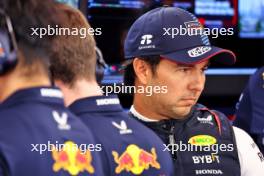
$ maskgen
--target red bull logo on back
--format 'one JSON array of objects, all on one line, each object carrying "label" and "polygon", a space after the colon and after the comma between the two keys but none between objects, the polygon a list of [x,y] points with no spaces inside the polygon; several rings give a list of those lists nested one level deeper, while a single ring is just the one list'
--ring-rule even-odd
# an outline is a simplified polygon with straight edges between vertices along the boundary
[{"label": "red bull logo on back", "polygon": [[53,171],[58,173],[61,169],[62,170],[66,171],[73,176],[77,176],[80,172],[85,172],[85,171],[91,174],[92,174],[96,171],[95,170],[91,163],[92,161],[92,156],[90,151],[88,150],[83,153],[79,150],[76,144],[71,141],[64,142],[64,146],[62,150],[55,149],[55,147],[53,147],[52,154],[52,156],[55,161],[53,165]]},{"label": "red bull logo on back", "polygon": [[112,151],[113,156],[115,161],[118,165],[115,170],[116,174],[118,174],[122,172],[123,171],[131,172],[136,175],[137,175],[141,174],[144,170],[148,170],[150,167],[158,169],[160,169],[160,165],[157,160],[157,155],[155,149],[156,148],[152,148],[150,153],[144,150],[139,148],[137,145],[131,144],[126,149],[119,157],[119,155],[116,151]]}]

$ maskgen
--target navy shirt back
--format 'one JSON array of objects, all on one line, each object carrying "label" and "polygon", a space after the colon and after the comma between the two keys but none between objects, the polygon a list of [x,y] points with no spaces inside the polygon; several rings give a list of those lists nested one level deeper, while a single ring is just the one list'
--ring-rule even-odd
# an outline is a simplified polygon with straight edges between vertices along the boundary
[{"label": "navy shirt back", "polygon": [[161,139],[152,131],[134,119],[130,118],[123,110],[119,103],[119,99],[115,96],[111,96],[107,97],[103,96],[96,96],[77,100],[68,108],[73,112],[90,128],[95,135],[96,140],[102,144],[103,151],[100,156],[103,158],[104,172],[106,175],[123,176],[137,175],[144,176],[166,176],[173,175],[173,167],[172,160],[169,153],[165,151]]},{"label": "navy shirt back", "polygon": [[100,145],[95,143],[94,139],[90,131],[83,123],[64,107],[64,103],[62,98],[62,94],[58,89],[39,87],[37,88],[24,89],[16,92],[0,105],[0,176],[4,175],[15,176],[42,176],[65,175],[73,175],[80,176],[85,175],[102,176],[101,162],[98,153],[101,149]]},{"label": "navy shirt back", "polygon": [[250,134],[254,139],[258,145],[261,151],[264,152],[264,67],[262,67],[256,71],[250,78],[248,83],[242,94],[241,93],[240,101],[237,108],[236,114],[236,118],[233,124],[233,125],[243,129],[244,130]]}]

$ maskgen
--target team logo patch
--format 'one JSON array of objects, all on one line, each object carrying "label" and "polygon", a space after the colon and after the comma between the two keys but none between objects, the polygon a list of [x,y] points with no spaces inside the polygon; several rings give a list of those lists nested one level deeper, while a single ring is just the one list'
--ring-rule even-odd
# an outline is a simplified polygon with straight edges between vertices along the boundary
[{"label": "team logo patch", "polygon": [[209,135],[196,135],[198,136],[194,136],[189,139],[188,142],[189,143],[193,145],[200,146],[205,146],[212,145],[218,142],[217,141],[214,137],[213,137]]},{"label": "team logo patch", "polygon": [[203,169],[201,170],[195,170],[196,175],[223,175],[224,174],[222,170],[218,169]]},{"label": "team logo patch", "polygon": [[96,171],[95,170],[91,163],[92,161],[92,156],[90,151],[88,150],[84,152],[82,152],[79,150],[77,145],[71,141],[67,141],[66,143],[65,141],[63,148],[59,151],[53,147],[52,154],[52,156],[55,162],[53,165],[53,171],[58,173],[61,169],[62,170],[66,171],[73,176],[77,175],[81,172],[89,172],[87,173],[92,174]]},{"label": "team logo patch", "polygon": [[144,170],[148,170],[150,167],[158,169],[160,169],[160,165],[157,160],[157,155],[155,149],[156,148],[152,148],[150,153],[144,150],[133,144],[132,144],[127,147],[125,152],[123,152],[119,157],[119,155],[116,151],[112,151],[113,156],[114,158],[114,160],[117,164],[117,168],[116,166],[115,173],[117,174],[121,173],[123,171],[131,172],[136,175],[137,175],[141,174]]},{"label": "team logo patch", "polygon": [[141,37],[140,45],[142,45],[138,47],[139,50],[146,49],[156,48],[154,47],[156,46],[152,44],[153,40],[153,35],[149,34],[146,34],[142,36]]},{"label": "team logo patch", "polygon": [[201,123],[213,125],[213,121],[212,123],[213,118],[212,115],[209,115],[205,118],[203,118],[197,117],[197,120]]},{"label": "team logo patch", "polygon": [[195,164],[207,164],[216,163],[220,163],[220,159],[218,155],[212,154],[210,155],[204,155],[196,156],[192,156],[193,162]]},{"label": "team logo patch", "polygon": [[71,125],[68,124],[68,114],[65,112],[64,112],[61,114],[58,112],[54,110],[53,112],[52,110],[52,114],[54,119],[57,123],[58,125],[58,129],[63,130],[69,130],[71,129]]},{"label": "team logo patch", "polygon": [[206,53],[210,51],[212,48],[208,46],[199,46],[201,47],[197,47],[190,50],[188,50],[188,55],[191,57],[197,57],[201,56]]},{"label": "team logo patch", "polygon": [[120,102],[118,98],[107,98],[105,99],[98,99],[96,100],[97,106],[109,105],[113,105],[120,104]]},{"label": "team logo patch", "polygon": [[184,22],[184,23],[187,29],[188,27],[190,29],[191,28],[200,29],[201,28],[202,30],[203,26],[197,21],[190,21],[188,22]]},{"label": "team logo patch", "polygon": [[121,135],[126,134],[131,134],[132,133],[132,129],[129,129],[127,126],[126,122],[123,120],[120,122],[120,124],[116,122],[114,122],[113,120],[112,125],[118,129],[119,129],[119,132]]},{"label": "team logo patch", "polygon": [[150,44],[152,43],[152,40],[153,36],[149,34],[145,35],[144,34],[141,38],[141,42],[140,43],[141,45]]}]

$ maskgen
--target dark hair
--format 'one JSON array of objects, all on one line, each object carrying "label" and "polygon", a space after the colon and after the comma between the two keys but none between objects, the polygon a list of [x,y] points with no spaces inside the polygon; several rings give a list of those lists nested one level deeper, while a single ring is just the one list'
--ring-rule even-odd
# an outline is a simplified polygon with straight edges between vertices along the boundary
[{"label": "dark hair", "polygon": [[[136,77],[136,76],[133,66],[133,62],[130,63],[130,64],[126,66],[124,73],[124,84],[127,86],[134,86],[135,81]],[[151,69],[151,70],[154,76],[156,73],[156,69],[161,60],[160,56],[158,55],[151,55],[153,56],[148,56],[138,57],[138,58],[143,60],[144,61],[148,64],[150,65]]]},{"label": "dark hair", "polygon": [[46,35],[41,38],[36,35],[32,35],[33,29],[42,28],[47,28],[48,25],[53,26],[60,25],[61,17],[64,15],[58,11],[54,5],[56,3],[52,0],[0,0],[0,6],[10,18],[13,26],[16,39],[18,43],[18,48],[23,56],[21,60],[23,65],[29,67],[29,72],[35,69],[36,63],[44,68],[48,74],[47,63],[48,65],[48,54],[51,48],[51,40],[55,37]]},{"label": "dark hair", "polygon": [[[82,78],[91,80],[95,79],[96,58],[95,47],[95,41],[92,35],[87,34],[86,38],[80,38],[80,35],[74,35],[58,36],[53,42],[53,48],[51,53],[50,68],[52,79],[54,80],[56,79],[61,81],[68,85],[72,86],[76,80]],[[58,4],[58,8],[62,10],[66,17],[65,18],[62,25],[63,28],[78,29],[82,28],[87,30],[91,28],[89,24],[84,16],[80,11],[69,6],[64,4]]]}]

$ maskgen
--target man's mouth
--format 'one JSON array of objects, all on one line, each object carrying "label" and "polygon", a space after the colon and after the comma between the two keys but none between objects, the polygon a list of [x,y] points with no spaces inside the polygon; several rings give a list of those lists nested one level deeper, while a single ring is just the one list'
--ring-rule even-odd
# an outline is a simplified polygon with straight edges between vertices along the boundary
[{"label": "man's mouth", "polygon": [[196,98],[190,97],[185,97],[187,98],[182,98],[181,100],[183,105],[186,106],[191,106],[195,104],[197,100]]}]

